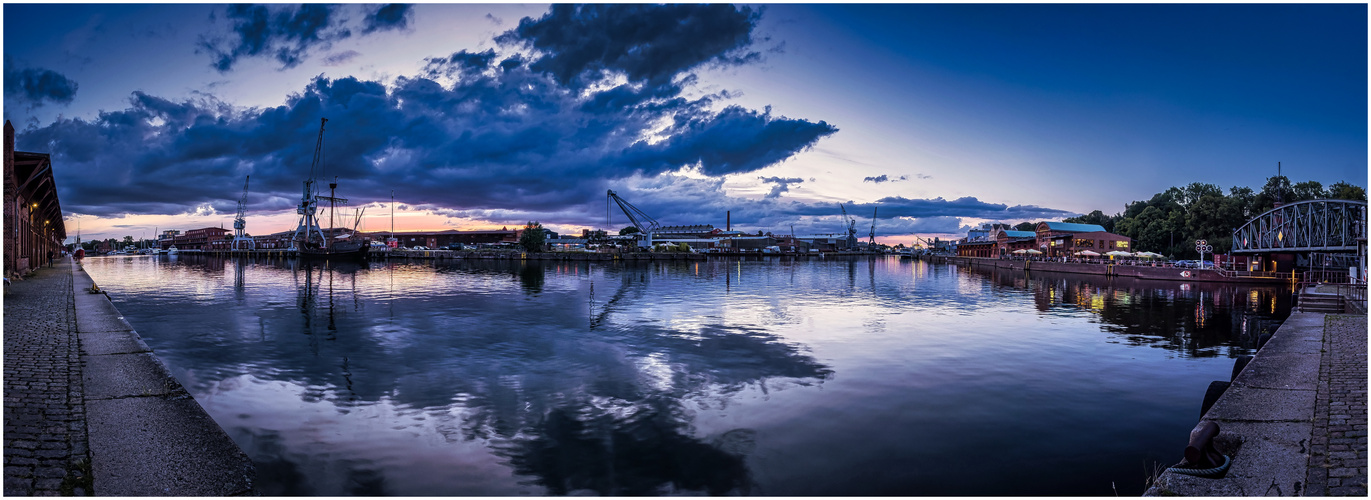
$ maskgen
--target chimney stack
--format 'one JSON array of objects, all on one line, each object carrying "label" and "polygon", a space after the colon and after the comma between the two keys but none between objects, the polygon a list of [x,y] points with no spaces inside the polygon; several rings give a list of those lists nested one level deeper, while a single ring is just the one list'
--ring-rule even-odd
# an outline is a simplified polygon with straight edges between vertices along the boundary
[{"label": "chimney stack", "polygon": [[726,231],[731,231],[731,211],[727,211],[726,214]]}]

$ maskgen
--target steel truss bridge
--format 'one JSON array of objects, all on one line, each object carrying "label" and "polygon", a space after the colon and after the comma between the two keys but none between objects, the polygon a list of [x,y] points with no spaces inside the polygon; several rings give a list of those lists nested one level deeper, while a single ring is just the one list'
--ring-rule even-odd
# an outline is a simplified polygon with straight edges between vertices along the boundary
[{"label": "steel truss bridge", "polygon": [[1233,232],[1232,252],[1236,254],[1316,252],[1354,252],[1358,250],[1359,240],[1366,240],[1367,202],[1340,200],[1307,200],[1278,207],[1257,216]]}]

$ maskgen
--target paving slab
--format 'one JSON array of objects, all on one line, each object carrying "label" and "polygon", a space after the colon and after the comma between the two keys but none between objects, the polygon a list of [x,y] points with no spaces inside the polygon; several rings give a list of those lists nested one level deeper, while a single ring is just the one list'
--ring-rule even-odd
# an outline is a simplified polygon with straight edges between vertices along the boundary
[{"label": "paving slab", "polygon": [[1233,382],[1234,386],[1270,389],[1293,389],[1311,391],[1316,391],[1321,357],[1317,351],[1309,353],[1269,352],[1263,348],[1256,357],[1247,365]]},{"label": "paving slab", "polygon": [[89,294],[77,291],[75,302],[75,315],[77,330],[83,333],[89,333],[115,331],[130,331],[134,328],[127,322],[111,301],[102,294]]},{"label": "paving slab", "polygon": [[[1295,326],[1282,335],[1275,335],[1258,351],[1257,356],[1268,354],[1322,354],[1323,340],[1319,327],[1301,327]],[[1310,328],[1317,331],[1311,333]]]},{"label": "paving slab", "polygon": [[88,356],[152,352],[151,350],[135,331],[111,332],[85,333],[77,334],[80,340],[81,354]]},{"label": "paving slab", "polygon": [[100,496],[225,496],[250,494],[255,471],[248,457],[190,396],[142,397],[88,401],[87,411],[94,478]]},{"label": "paving slab", "polygon": [[1298,421],[1309,422],[1313,418],[1316,390],[1302,390],[1268,389],[1238,386],[1238,390],[1231,386],[1202,419],[1220,422],[1222,428],[1225,421]]},{"label": "paving slab", "polygon": [[1231,422],[1224,425],[1223,431],[1243,437],[1242,447],[1235,454],[1231,468],[1226,476],[1241,485],[1249,494],[1261,496],[1300,496],[1307,490],[1305,468],[1308,461],[1308,442],[1312,424],[1308,422],[1300,423],[1267,423]]},{"label": "paving slab", "polygon": [[183,390],[162,362],[153,353],[119,354],[82,357],[85,364],[83,376],[87,400],[92,400],[159,395],[164,395]]}]

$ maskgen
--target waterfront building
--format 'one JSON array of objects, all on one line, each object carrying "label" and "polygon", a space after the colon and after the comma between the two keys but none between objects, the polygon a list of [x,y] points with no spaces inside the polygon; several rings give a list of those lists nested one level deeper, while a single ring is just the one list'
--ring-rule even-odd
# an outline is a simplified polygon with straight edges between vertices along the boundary
[{"label": "waterfront building", "polygon": [[49,154],[14,151],[14,128],[8,120],[4,123],[4,193],[4,229],[3,246],[5,276],[17,276],[48,263],[50,254],[55,257],[63,251],[66,232],[52,172],[52,164]]},{"label": "waterfront building", "polygon": [[957,257],[975,257],[988,258],[997,256],[997,241],[986,239],[981,239],[977,241],[964,241],[957,245],[956,250]]},{"label": "waterfront building", "polygon": [[1036,228],[1036,242],[1038,249],[1048,257],[1074,256],[1076,252],[1089,250],[1102,254],[1112,251],[1131,251],[1131,238],[1107,232],[1101,225],[1059,222],[1040,222]]},{"label": "waterfront building", "polygon": [[[176,231],[168,231],[163,233],[163,237],[159,239],[159,245],[165,250],[174,245],[179,251],[194,250],[208,250],[227,249],[230,230],[219,227],[208,227],[197,229],[188,230],[178,235]],[[171,236],[170,240],[166,236]]]},{"label": "waterfront building", "polygon": [[1032,231],[1020,231],[1007,228],[993,230],[991,239],[995,240],[998,256],[1004,256],[1009,255],[1018,250],[1022,250],[1035,249],[1037,240],[1036,233]]}]

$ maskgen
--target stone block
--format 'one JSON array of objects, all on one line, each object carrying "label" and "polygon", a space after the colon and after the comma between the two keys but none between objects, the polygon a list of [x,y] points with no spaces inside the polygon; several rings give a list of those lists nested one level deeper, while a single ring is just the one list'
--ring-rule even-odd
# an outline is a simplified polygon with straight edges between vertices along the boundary
[{"label": "stone block", "polygon": [[1232,383],[1236,386],[1271,389],[1292,389],[1316,391],[1319,377],[1320,356],[1317,351],[1309,353],[1274,352],[1263,349],[1243,370]]},{"label": "stone block", "polygon": [[208,415],[193,398],[184,395],[169,397],[142,397],[89,401],[87,413],[94,482],[101,496],[224,496],[250,494],[255,471],[249,458]]},{"label": "stone block", "polygon": [[143,353],[152,351],[142,340],[136,332],[130,329],[121,331],[85,333],[79,334],[82,354],[86,356],[134,353]]},{"label": "stone block", "polygon": [[82,357],[86,364],[82,374],[87,398],[87,410],[91,400],[138,396],[166,395],[181,390],[180,384],[171,376],[163,363],[151,353],[136,353]]},{"label": "stone block", "polygon": [[1301,421],[1308,422],[1312,420],[1314,414],[1316,390],[1297,390],[1271,389],[1237,386],[1229,389],[1211,408],[1203,419],[1218,421],[1222,427],[1224,421]]}]

